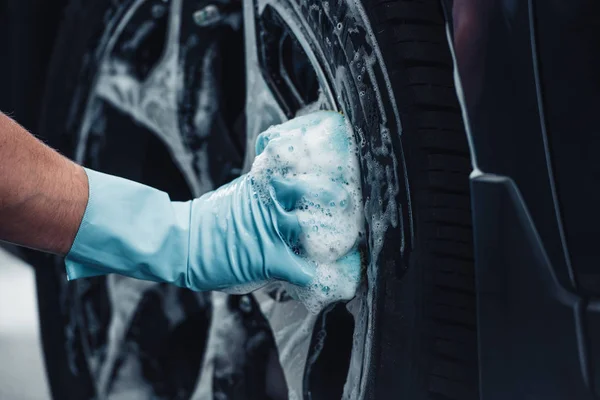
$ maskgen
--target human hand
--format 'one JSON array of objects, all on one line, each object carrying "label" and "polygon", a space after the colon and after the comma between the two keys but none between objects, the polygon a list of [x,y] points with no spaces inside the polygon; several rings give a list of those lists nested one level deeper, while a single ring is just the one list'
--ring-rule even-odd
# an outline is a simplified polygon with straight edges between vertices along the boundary
[{"label": "human hand", "polygon": [[71,279],[114,272],[142,279],[170,282],[196,290],[215,290],[271,280],[284,280],[300,286],[310,285],[318,274],[320,262],[333,262],[347,253],[356,244],[359,224],[356,218],[339,218],[360,206],[356,186],[356,160],[343,117],[337,113],[319,112],[271,128],[260,136],[257,143],[257,157],[249,173],[218,189],[190,202],[170,202],[166,193],[130,181],[87,170],[90,187],[90,198],[84,218],[72,248],[66,259],[68,275]]}]

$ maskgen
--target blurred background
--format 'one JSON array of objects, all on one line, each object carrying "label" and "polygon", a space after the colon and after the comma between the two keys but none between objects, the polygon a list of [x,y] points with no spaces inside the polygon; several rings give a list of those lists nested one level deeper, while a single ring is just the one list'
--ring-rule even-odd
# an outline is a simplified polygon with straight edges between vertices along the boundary
[{"label": "blurred background", "polygon": [[28,400],[49,399],[50,395],[43,363],[43,358],[40,337],[34,269],[18,257],[18,248],[5,246],[0,248],[0,399]]}]

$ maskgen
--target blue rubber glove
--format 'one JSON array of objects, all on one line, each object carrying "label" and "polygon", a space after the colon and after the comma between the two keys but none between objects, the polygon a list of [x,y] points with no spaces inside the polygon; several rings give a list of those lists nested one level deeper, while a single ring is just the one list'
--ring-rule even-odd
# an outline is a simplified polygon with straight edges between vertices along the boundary
[{"label": "blue rubber glove", "polygon": [[[89,182],[89,201],[80,227],[72,247],[65,260],[69,279],[116,273],[140,279],[172,283],[195,290],[214,290],[276,279],[287,281],[300,286],[307,286],[314,278],[315,264],[296,255],[302,230],[293,206],[308,188],[294,188],[275,182],[259,195],[251,173],[197,199],[187,202],[172,202],[166,193],[135,182],[86,169]],[[259,153],[264,149],[263,143],[256,146]]]},{"label": "blue rubber glove", "polygon": [[117,273],[141,279],[168,282],[195,290],[216,290],[238,285],[275,279],[288,281],[303,286],[312,281],[314,266],[295,255],[292,249],[297,243],[301,230],[296,217],[282,208],[278,201],[272,201],[267,206],[255,196],[250,177],[245,175],[224,186],[197,199],[187,202],[171,202],[166,193],[131,181],[86,169],[89,178],[90,196],[85,214],[73,245],[65,260],[69,279],[94,276],[109,273]]}]

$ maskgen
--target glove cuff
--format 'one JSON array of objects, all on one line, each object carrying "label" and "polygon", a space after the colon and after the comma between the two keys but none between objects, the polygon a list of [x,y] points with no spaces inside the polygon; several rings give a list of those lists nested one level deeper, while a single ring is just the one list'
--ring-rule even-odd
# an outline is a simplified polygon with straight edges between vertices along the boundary
[{"label": "glove cuff", "polygon": [[189,225],[191,208],[189,202],[171,202],[166,193],[135,182],[90,170],[85,168],[89,184],[89,199],[82,221],[72,246],[65,260],[68,280],[114,273],[141,279],[174,283],[180,286],[188,286]]}]

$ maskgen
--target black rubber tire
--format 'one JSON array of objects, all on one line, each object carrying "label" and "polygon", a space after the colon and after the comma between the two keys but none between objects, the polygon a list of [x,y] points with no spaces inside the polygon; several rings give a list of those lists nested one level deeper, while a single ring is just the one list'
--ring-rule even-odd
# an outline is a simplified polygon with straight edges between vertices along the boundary
[{"label": "black rubber tire", "polygon": [[471,166],[468,145],[454,84],[452,57],[448,43],[442,6],[439,0],[362,0],[388,71],[403,127],[402,138],[411,191],[415,241],[406,272],[401,276],[388,268],[380,281],[385,287],[381,289],[385,294],[379,316],[381,329],[377,347],[372,398],[380,399],[391,398],[445,400],[473,400],[478,398],[478,368],[476,322],[476,307],[469,181]]}]

